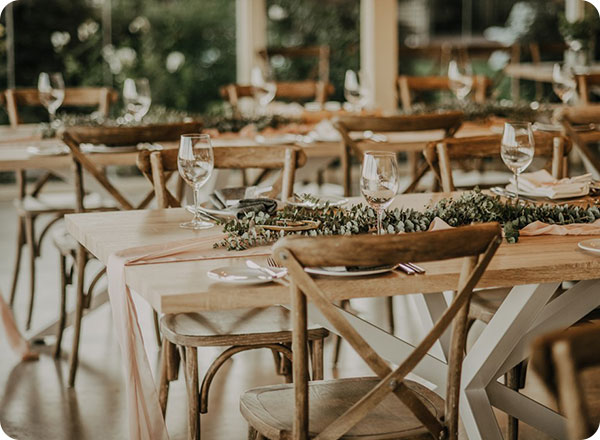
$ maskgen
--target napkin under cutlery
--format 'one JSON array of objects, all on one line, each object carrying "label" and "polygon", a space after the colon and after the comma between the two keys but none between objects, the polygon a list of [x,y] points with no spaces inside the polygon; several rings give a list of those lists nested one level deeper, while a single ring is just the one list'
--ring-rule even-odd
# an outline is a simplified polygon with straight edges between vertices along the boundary
[{"label": "napkin under cutlery", "polygon": [[[572,178],[556,179],[546,170],[539,170],[539,171],[528,173],[524,173],[519,176],[519,190],[528,195],[557,199],[582,196],[589,194],[589,188],[592,178],[592,174],[586,174]],[[513,176],[510,184],[507,189],[514,192],[516,189]]]}]

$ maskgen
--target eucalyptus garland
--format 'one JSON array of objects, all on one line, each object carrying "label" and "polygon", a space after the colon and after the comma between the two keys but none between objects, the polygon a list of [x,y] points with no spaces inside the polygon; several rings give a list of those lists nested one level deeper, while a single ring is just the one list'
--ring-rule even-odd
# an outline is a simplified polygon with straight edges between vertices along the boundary
[{"label": "eucalyptus garland", "polygon": [[[527,204],[525,205],[503,200],[498,196],[487,195],[478,190],[463,193],[458,199],[444,199],[422,211],[407,208],[386,210],[382,220],[385,232],[390,234],[404,232],[427,231],[434,218],[438,217],[453,227],[467,225],[474,223],[497,222],[502,223],[505,237],[509,243],[515,243],[518,239],[520,229],[536,221],[561,225],[576,223],[590,223],[600,218],[600,210],[597,206],[553,205],[549,204],[539,205]],[[288,222],[295,222],[305,220],[317,221],[321,225],[316,229],[298,232],[290,232],[286,234],[300,234],[309,236],[330,235],[347,235],[367,233],[375,228],[377,220],[376,212],[367,205],[359,204],[346,209],[326,205],[322,208],[316,209],[288,206],[271,216],[263,212],[249,213],[242,219],[234,219],[223,221],[224,231],[227,235],[224,239],[214,244],[214,248],[223,247],[229,250],[242,250],[257,246],[272,244],[287,233],[283,231],[274,231],[261,228],[262,225],[284,225]]]},{"label": "eucalyptus garland", "polygon": [[404,114],[418,114],[440,113],[458,110],[463,112],[465,120],[471,121],[484,119],[493,116],[515,120],[529,120],[533,121],[550,120],[553,112],[551,105],[547,103],[514,103],[508,100],[494,101],[487,101],[484,103],[479,103],[472,101],[467,101],[461,102],[454,100],[452,101],[442,102],[431,105],[419,103],[413,104],[410,110],[402,112]]}]

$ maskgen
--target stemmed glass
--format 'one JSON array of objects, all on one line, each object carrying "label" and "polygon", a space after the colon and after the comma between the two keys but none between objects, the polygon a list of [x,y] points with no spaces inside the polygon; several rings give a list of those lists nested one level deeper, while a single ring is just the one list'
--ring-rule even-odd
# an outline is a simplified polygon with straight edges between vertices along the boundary
[{"label": "stemmed glass", "polygon": [[183,180],[193,188],[194,198],[194,215],[193,219],[180,225],[183,228],[198,230],[211,228],[215,224],[201,220],[199,204],[200,189],[209,179],[212,173],[214,162],[213,151],[210,136],[203,134],[186,134],[181,136],[178,157],[178,170]]},{"label": "stemmed glass", "polygon": [[577,94],[576,90],[577,86],[575,79],[571,70],[566,65],[562,66],[558,63],[555,63],[553,67],[552,80],[552,86],[555,93],[565,105],[570,103],[575,99]]},{"label": "stemmed glass", "polygon": [[473,79],[466,68],[460,68],[456,60],[451,60],[449,63],[448,68],[449,88],[455,95],[460,102],[464,101],[471,91],[473,84]]},{"label": "stemmed glass", "polygon": [[52,126],[56,126],[56,112],[63,102],[65,95],[65,84],[61,73],[49,73],[43,72],[39,74],[38,83],[38,90],[40,102],[48,110],[50,121]]},{"label": "stemmed glass", "polygon": [[368,97],[365,87],[361,82],[364,82],[363,77],[359,83],[360,74],[358,74],[352,70],[347,70],[345,74],[344,89],[344,95],[347,102],[349,102],[354,110],[361,111],[367,103]]},{"label": "stemmed glass", "polygon": [[251,78],[252,94],[255,101],[259,104],[262,114],[266,114],[266,109],[268,105],[275,97],[277,89],[276,83],[270,78],[266,80],[261,69],[258,67],[253,67],[251,74]]},{"label": "stemmed glass", "polygon": [[151,96],[149,83],[148,79],[144,78],[134,79],[128,78],[124,80],[123,93],[123,97],[126,113],[125,118],[129,121],[135,120],[137,122],[141,121],[144,116],[148,113],[151,105]]},{"label": "stemmed glass", "polygon": [[379,235],[383,234],[382,219],[384,210],[391,204],[399,188],[399,183],[400,177],[395,153],[391,152],[368,151],[364,154],[361,173],[361,191],[367,202],[377,213],[377,231]]},{"label": "stemmed glass", "polygon": [[527,122],[507,122],[504,126],[503,136],[501,142],[501,156],[504,163],[514,173],[516,193],[515,198],[518,202],[519,187],[518,182],[518,177],[531,163],[533,159],[535,150],[534,138],[531,123]]}]

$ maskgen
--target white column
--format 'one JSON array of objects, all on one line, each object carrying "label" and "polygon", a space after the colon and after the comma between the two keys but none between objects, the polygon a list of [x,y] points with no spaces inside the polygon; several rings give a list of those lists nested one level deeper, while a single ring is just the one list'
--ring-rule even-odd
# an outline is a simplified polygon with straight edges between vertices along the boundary
[{"label": "white column", "polygon": [[580,20],[584,17],[584,0],[565,0],[565,15],[566,19],[570,22],[574,22]]},{"label": "white column", "polygon": [[248,84],[250,81],[250,75],[251,71],[254,66],[260,65],[261,60],[257,52],[266,48],[267,38],[267,23],[266,0],[236,0],[236,44],[237,66],[237,82],[241,84]]},{"label": "white column", "polygon": [[361,42],[360,48],[361,60],[361,70],[368,83],[371,94],[371,107],[387,111],[391,111],[397,109],[396,84],[398,57],[397,30],[397,0],[361,0],[360,34]]}]

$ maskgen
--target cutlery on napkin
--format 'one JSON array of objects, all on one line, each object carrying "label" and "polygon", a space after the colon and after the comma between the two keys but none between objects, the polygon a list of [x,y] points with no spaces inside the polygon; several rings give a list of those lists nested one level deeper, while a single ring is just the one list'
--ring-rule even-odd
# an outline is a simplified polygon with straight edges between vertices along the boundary
[{"label": "cutlery on napkin", "polygon": [[[592,174],[587,174],[571,178],[555,179],[547,170],[539,170],[539,171],[528,173],[524,173],[519,176],[519,190],[528,195],[556,199],[583,196],[589,194],[589,187],[592,180]],[[508,190],[514,192],[516,191],[514,176],[507,188]]]}]

